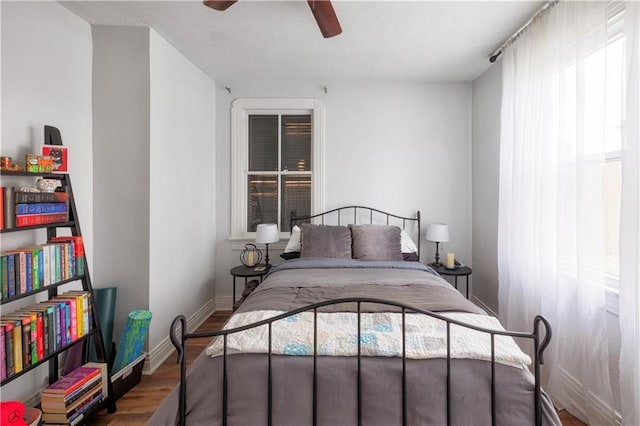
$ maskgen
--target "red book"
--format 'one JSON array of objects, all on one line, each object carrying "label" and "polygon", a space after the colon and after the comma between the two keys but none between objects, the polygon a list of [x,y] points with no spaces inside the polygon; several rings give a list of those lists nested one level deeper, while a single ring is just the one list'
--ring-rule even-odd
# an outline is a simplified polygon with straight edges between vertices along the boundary
[{"label": "red book", "polygon": [[17,215],[16,218],[16,226],[21,227],[55,223],[62,222],[66,222],[68,219],[68,212],[62,213],[47,213],[39,214]]},{"label": "red book", "polygon": [[101,369],[96,367],[79,367],[61,378],[43,390],[43,393],[52,394],[62,394],[66,395],[72,392],[93,378],[101,373]]},{"label": "red book", "polygon": [[38,360],[42,360],[45,356],[44,343],[45,336],[44,335],[44,316],[43,312],[39,311],[37,313],[37,321],[36,325],[37,337],[37,342],[36,347],[38,356]]}]

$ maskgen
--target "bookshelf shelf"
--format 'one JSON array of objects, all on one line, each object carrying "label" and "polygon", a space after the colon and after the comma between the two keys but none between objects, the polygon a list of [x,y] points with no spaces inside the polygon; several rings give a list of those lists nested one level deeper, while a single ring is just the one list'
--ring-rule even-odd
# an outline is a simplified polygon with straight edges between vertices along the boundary
[{"label": "bookshelf shelf", "polygon": [[[85,261],[83,273],[45,286],[41,284],[39,289],[4,298],[0,302],[2,309],[0,320],[15,318],[7,307],[14,302],[46,292],[49,300],[59,295],[59,289],[68,283],[80,281],[82,285],[82,290],[88,294],[90,329],[88,333],[59,349],[45,356],[40,354],[40,359],[16,373],[8,375],[0,381],[0,392],[14,380],[27,374],[42,365],[48,365],[48,380],[50,385],[58,380],[59,364],[59,355],[78,344],[84,345],[83,356],[83,362],[88,361],[89,345],[94,348],[98,363],[108,363],[97,312],[92,284],[88,266]],[[11,182],[24,177],[55,179],[60,180],[60,186],[67,195],[68,205],[68,220],[64,222],[10,228],[0,230],[0,234],[31,231],[39,229],[46,229],[46,244],[59,235],[57,230],[64,229],[64,236],[81,237],[82,233],[80,227],[75,200],[73,193],[70,175],[66,173],[34,173],[19,171],[0,171],[0,176],[4,178],[15,177]],[[109,379],[111,368],[107,367],[108,395],[103,403],[99,404],[92,412],[106,405],[110,412],[116,411],[112,396],[112,386]],[[3,252],[13,250],[8,248],[3,243]],[[32,203],[41,201],[27,201]],[[33,362],[37,358],[34,354]],[[34,265],[34,274],[37,269]],[[29,306],[24,310],[29,311]],[[20,247],[14,249],[19,251]]]},{"label": "bookshelf shelf", "polygon": [[0,383],[0,386],[3,386],[18,378],[36,368],[42,365],[56,357],[60,354],[79,343],[84,341],[97,332],[97,329],[93,328],[88,334],[81,337],[70,343],[62,348],[47,356],[42,359],[35,364],[26,367],[21,371],[7,378]]},{"label": "bookshelf shelf", "polygon": [[85,275],[78,275],[80,276],[75,276],[71,278],[49,285],[27,293],[21,294],[5,299],[1,300],[1,305],[5,305],[24,298],[47,291],[51,290],[65,284],[75,281],[81,280],[85,278]]},{"label": "bookshelf shelf", "polygon": [[29,226],[19,227],[4,229],[0,230],[0,233],[7,233],[23,231],[30,230],[50,228],[71,228],[76,224],[72,221],[68,221],[66,222],[62,222],[47,224],[35,225]]},{"label": "bookshelf shelf", "polygon": [[56,173],[37,173],[20,171],[16,171],[0,170],[0,175],[5,176],[36,177],[36,178],[40,177],[50,179],[61,179],[68,174]]}]

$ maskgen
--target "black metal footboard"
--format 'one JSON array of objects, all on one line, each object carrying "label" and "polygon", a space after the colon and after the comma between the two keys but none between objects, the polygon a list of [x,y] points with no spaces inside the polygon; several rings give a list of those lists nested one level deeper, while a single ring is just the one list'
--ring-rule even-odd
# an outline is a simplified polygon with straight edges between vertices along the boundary
[{"label": "black metal footboard", "polygon": [[[490,335],[491,341],[491,413],[492,425],[496,425],[495,335],[531,339],[534,350],[534,370],[535,386],[534,397],[535,425],[542,425],[542,408],[541,401],[540,366],[543,362],[543,353],[550,341],[552,332],[549,322],[541,316],[535,316],[533,323],[533,329],[531,333],[492,330],[461,322],[433,312],[417,309],[405,304],[370,298],[342,298],[318,303],[297,309],[265,320],[232,329],[199,333],[186,333],[186,318],[182,314],[174,319],[170,328],[170,338],[178,353],[178,361],[180,365],[179,403],[178,424],[184,426],[186,418],[186,343],[188,339],[221,336],[223,340],[222,405],[222,424],[227,425],[227,405],[228,401],[227,382],[227,336],[239,332],[264,325],[268,326],[268,421],[268,425],[272,424],[272,323],[302,312],[313,311],[314,316],[313,327],[313,409],[312,416],[314,425],[317,424],[317,316],[319,309],[331,305],[349,303],[357,305],[357,412],[358,424],[362,424],[361,371],[361,320],[362,304],[378,304],[397,307],[402,316],[402,424],[407,425],[406,346],[405,314],[423,314],[437,319],[446,323],[446,385],[447,425],[451,425],[451,346],[450,329],[452,324],[470,329]],[[544,327],[544,331],[540,328],[541,323]]]}]

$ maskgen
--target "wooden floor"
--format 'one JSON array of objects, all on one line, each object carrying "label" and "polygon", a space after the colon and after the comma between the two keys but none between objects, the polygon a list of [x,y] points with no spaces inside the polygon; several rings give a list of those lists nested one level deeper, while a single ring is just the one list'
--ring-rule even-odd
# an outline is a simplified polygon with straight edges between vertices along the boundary
[{"label": "wooden floor", "polygon": [[[95,414],[86,421],[90,425],[125,425],[130,426],[145,425],[156,409],[178,382],[179,378],[179,366],[175,362],[175,356],[171,356],[151,375],[142,375],[142,381],[117,402],[117,413],[109,414],[104,410]],[[199,327],[197,331],[211,331],[220,329],[231,313],[229,310],[215,313]],[[188,366],[203,350],[210,339],[191,339],[188,344],[187,358]],[[581,422],[563,409],[559,413],[563,426],[586,426]]]},{"label": "wooden floor", "polygon": [[[145,425],[156,409],[179,381],[179,366],[176,362],[176,356],[172,355],[151,375],[143,375],[140,383],[131,390],[117,402],[117,413],[110,414],[103,410],[95,414],[86,422],[90,425],[125,425],[129,426],[140,425]],[[215,313],[200,326],[197,331],[208,331],[219,330],[230,315],[230,310]],[[205,348],[210,339],[192,339],[188,341],[187,358],[188,366]]]}]

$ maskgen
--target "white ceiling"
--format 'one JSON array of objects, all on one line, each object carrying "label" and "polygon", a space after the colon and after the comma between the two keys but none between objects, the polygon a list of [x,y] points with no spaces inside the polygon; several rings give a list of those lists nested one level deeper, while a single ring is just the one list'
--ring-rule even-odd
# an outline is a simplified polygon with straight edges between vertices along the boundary
[{"label": "white ceiling", "polygon": [[222,13],[209,8],[197,1],[62,1],[64,6],[92,24],[148,26],[152,28],[210,76],[223,84],[243,80],[291,80],[324,81],[368,79],[443,81],[472,80],[489,67],[488,57],[492,51],[524,23],[545,2],[539,1],[477,1],[473,2],[441,1],[334,1],[333,5],[343,30],[341,35],[328,39],[323,38],[305,1],[255,1],[241,0]]}]

